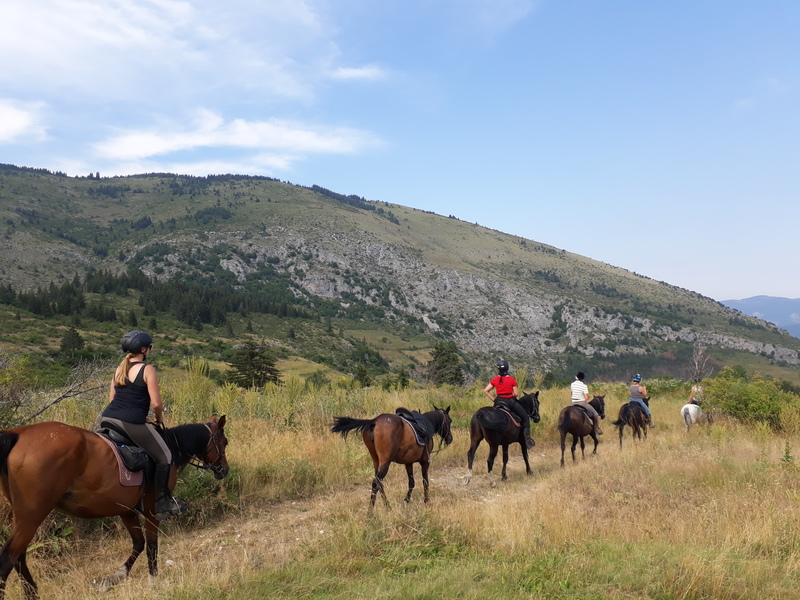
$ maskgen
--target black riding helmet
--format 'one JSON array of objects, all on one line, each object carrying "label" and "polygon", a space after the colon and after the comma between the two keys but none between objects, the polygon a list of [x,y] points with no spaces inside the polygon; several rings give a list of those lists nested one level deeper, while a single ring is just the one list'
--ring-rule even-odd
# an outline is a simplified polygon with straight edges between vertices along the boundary
[{"label": "black riding helmet", "polygon": [[121,347],[124,352],[129,353],[136,353],[143,347],[152,345],[153,341],[152,337],[146,332],[139,330],[135,330],[129,332],[124,335],[121,341]]},{"label": "black riding helmet", "polygon": [[510,367],[508,361],[504,359],[499,359],[497,363],[497,367],[500,374],[503,375],[508,373]]}]

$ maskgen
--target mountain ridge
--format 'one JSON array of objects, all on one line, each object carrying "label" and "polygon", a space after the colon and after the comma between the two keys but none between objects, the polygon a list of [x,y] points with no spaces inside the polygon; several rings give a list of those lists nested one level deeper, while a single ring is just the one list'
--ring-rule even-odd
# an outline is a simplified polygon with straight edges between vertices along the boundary
[{"label": "mountain ridge", "polygon": [[501,354],[535,370],[593,365],[597,372],[618,376],[630,370],[676,371],[696,344],[756,355],[792,368],[800,366],[800,342],[774,326],[727,307],[700,294],[532,240],[414,208],[342,195],[318,186],[306,187],[272,179],[230,175],[202,178],[164,174],[106,178],[78,178],[5,165],[0,167],[0,217],[7,227],[0,248],[7,262],[0,271],[0,284],[31,289],[97,269],[119,272],[135,269],[156,280],[218,281],[234,287],[258,288],[279,276],[297,301],[317,312],[324,304],[331,320],[350,323],[361,319],[371,327],[404,328],[428,339],[452,338],[474,365],[486,364]]}]

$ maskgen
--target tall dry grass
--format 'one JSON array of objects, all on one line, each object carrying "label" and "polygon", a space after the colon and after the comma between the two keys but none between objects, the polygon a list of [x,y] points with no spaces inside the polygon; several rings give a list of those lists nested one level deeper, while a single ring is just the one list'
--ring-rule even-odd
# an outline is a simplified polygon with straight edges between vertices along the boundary
[{"label": "tall dry grass", "polygon": [[[624,390],[608,390],[605,429],[598,455],[559,468],[559,438],[555,425],[559,411],[568,401],[568,390],[545,390],[540,394],[542,423],[533,426],[532,477],[525,477],[518,448],[512,448],[508,481],[493,487],[485,475],[486,445],[479,448],[472,484],[464,486],[469,416],[485,403],[480,389],[422,389],[388,393],[377,390],[314,390],[297,381],[259,391],[208,386],[201,374],[189,372],[164,384],[167,403],[174,402],[174,418],[202,419],[212,410],[228,414],[232,475],[223,483],[232,501],[224,513],[211,513],[202,526],[184,529],[180,522],[166,525],[161,548],[163,571],[158,585],[148,585],[143,560],[127,583],[113,593],[118,598],[320,597],[335,598],[446,597],[456,589],[461,598],[794,598],[800,562],[800,475],[793,455],[800,446],[796,432],[778,436],[766,428],[723,421],[685,433],[678,411],[686,399],[679,393],[652,398],[655,427],[644,442],[634,442],[626,429],[622,450],[612,421],[624,399]],[[358,435],[346,441],[327,432],[332,416],[371,417],[401,405],[427,411],[432,404],[453,407],[454,443],[433,458],[430,506],[422,506],[420,477],[414,503],[402,507],[406,486],[405,468],[394,464],[386,480],[392,509],[378,505],[374,519],[365,518],[373,465]],[[118,566],[128,553],[127,535],[94,530],[60,554],[44,545],[32,554],[31,564],[46,597],[96,596],[91,580]],[[8,597],[21,597],[16,577],[12,574]]]}]

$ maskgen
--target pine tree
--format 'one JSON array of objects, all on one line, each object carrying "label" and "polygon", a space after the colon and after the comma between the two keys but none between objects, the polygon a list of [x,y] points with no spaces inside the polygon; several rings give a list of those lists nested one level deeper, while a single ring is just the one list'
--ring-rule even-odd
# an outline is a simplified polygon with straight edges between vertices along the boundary
[{"label": "pine tree", "polygon": [[226,373],[227,380],[239,386],[247,388],[253,387],[260,388],[268,382],[279,383],[280,373],[276,366],[276,358],[270,350],[264,346],[260,346],[251,340],[235,350],[231,361],[227,364],[232,368]]},{"label": "pine tree", "polygon": [[438,341],[431,354],[431,360],[428,364],[428,378],[436,385],[448,384],[458,386],[463,385],[464,381],[464,375],[455,343],[451,341]]}]

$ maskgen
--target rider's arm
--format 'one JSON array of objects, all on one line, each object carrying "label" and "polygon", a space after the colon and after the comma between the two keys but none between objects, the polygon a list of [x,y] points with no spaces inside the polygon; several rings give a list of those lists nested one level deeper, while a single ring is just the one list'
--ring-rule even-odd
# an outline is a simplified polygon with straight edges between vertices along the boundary
[{"label": "rider's arm", "polygon": [[109,403],[113,400],[115,393],[115,389],[114,380],[112,379],[110,383],[109,392]]},{"label": "rider's arm", "polygon": [[519,394],[518,387],[517,385],[514,385],[512,390],[513,396],[515,399],[518,398]]},{"label": "rider's arm", "polygon": [[491,391],[494,387],[491,383],[489,383],[484,390],[485,393],[488,398],[492,401],[494,401],[494,399],[490,393]]},{"label": "rider's arm", "polygon": [[647,396],[647,391],[645,386],[641,385],[640,387],[640,391],[642,396],[645,397]]},{"label": "rider's arm", "polygon": [[161,398],[159,386],[155,369],[152,365],[146,365],[144,368],[144,380],[147,385],[148,391],[150,398],[150,405],[155,415],[156,421],[158,423],[163,424],[163,406]]}]

